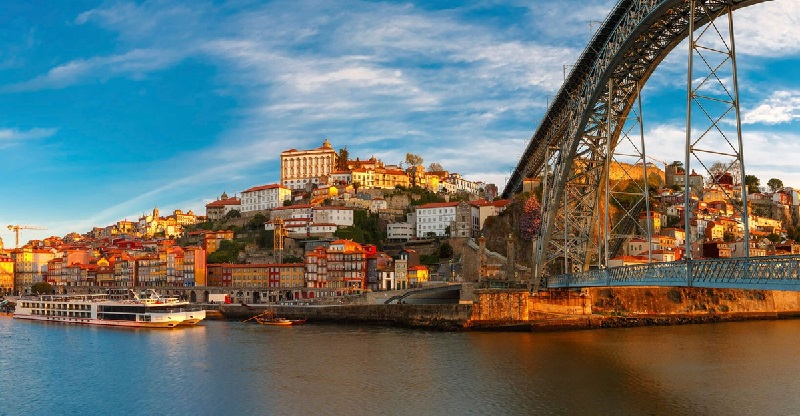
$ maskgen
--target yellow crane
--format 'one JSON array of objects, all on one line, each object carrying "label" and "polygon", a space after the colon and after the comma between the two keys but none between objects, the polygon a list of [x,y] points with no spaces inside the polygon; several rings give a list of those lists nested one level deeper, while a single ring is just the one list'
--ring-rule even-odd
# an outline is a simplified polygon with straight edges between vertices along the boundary
[{"label": "yellow crane", "polygon": [[20,230],[26,229],[37,230],[45,230],[48,228],[38,226],[26,225],[7,225],[7,229],[15,232],[15,248],[19,248],[19,236]]},{"label": "yellow crane", "polygon": [[278,217],[273,220],[274,230],[273,250],[278,254],[277,259],[278,263],[282,264],[284,245],[284,239],[287,235],[286,230],[284,226],[284,221],[282,217]]}]

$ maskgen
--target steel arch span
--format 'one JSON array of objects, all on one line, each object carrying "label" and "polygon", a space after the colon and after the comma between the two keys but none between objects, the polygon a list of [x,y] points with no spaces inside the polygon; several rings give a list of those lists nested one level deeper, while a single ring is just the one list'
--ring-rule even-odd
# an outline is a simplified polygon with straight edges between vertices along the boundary
[{"label": "steel arch span", "polygon": [[[524,178],[542,174],[545,180],[542,201],[542,228],[534,247],[533,259],[537,283],[545,266],[559,257],[564,257],[564,272],[586,271],[592,254],[591,239],[593,228],[597,226],[597,208],[608,150],[613,148],[620,136],[622,125],[607,123],[609,114],[624,120],[634,105],[640,89],[658,66],[675,47],[690,35],[690,28],[707,24],[721,11],[730,11],[770,0],[620,0],[586,47],[556,96],[529,142],[503,193],[506,198],[521,189]],[[568,270],[568,261],[577,268]],[[555,239],[552,234],[564,232]],[[565,207],[569,200],[569,215]]]}]

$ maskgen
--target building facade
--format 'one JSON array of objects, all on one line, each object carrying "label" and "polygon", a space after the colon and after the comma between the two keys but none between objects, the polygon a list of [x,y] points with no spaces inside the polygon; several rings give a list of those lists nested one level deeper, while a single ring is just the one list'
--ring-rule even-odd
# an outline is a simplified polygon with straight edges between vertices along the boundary
[{"label": "building facade", "polygon": [[279,184],[270,184],[249,188],[241,193],[241,210],[242,214],[267,210],[271,210],[283,206],[284,201],[291,199],[292,190]]},{"label": "building facade", "polygon": [[281,164],[281,185],[294,190],[303,190],[307,184],[319,184],[321,176],[327,176],[334,172],[338,156],[328,140],[326,139],[320,148],[309,150],[300,150],[292,149],[282,152],[280,156]]}]

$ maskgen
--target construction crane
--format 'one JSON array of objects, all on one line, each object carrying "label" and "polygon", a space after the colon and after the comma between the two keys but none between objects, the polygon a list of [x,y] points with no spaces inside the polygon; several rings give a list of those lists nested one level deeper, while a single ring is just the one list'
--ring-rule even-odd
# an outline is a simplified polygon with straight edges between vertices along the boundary
[{"label": "construction crane", "polygon": [[278,217],[273,220],[274,230],[273,250],[278,254],[277,262],[282,265],[283,257],[284,243],[284,239],[286,236],[286,231],[284,226],[284,222],[283,218]]},{"label": "construction crane", "polygon": [[19,236],[20,230],[26,229],[37,230],[45,230],[48,228],[38,226],[26,225],[7,225],[7,229],[15,232],[15,248],[19,248]]}]

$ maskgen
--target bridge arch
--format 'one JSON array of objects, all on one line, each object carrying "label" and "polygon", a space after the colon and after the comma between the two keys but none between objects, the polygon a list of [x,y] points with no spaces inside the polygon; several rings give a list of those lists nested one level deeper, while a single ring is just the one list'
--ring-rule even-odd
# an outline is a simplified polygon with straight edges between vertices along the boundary
[{"label": "bridge arch", "polygon": [[596,213],[606,154],[607,140],[611,141],[612,150],[619,138],[622,125],[618,123],[605,135],[603,117],[611,111],[623,118],[627,117],[634,105],[640,89],[659,65],[676,46],[689,36],[690,16],[695,15],[695,27],[709,23],[708,13],[691,13],[691,4],[702,4],[708,11],[716,12],[729,7],[734,10],[770,0],[620,0],[586,47],[556,96],[528,144],[503,193],[506,198],[520,189],[524,178],[542,173],[545,168],[552,169],[548,175],[553,183],[543,193],[542,210],[543,224],[533,255],[539,267],[552,260],[551,235],[556,221],[568,221],[561,202],[567,192],[575,212],[570,219],[577,231],[561,243],[565,252],[571,250],[575,260],[584,271],[588,262],[588,246],[593,227],[597,225]]}]

